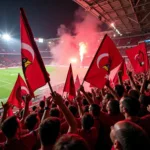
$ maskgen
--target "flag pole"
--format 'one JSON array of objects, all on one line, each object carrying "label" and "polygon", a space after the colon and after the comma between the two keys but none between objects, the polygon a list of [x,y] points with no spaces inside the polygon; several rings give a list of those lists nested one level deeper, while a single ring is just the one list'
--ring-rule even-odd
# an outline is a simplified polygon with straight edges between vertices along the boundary
[{"label": "flag pole", "polygon": [[48,83],[49,87],[52,94],[54,93],[54,92],[50,83],[49,81]]}]

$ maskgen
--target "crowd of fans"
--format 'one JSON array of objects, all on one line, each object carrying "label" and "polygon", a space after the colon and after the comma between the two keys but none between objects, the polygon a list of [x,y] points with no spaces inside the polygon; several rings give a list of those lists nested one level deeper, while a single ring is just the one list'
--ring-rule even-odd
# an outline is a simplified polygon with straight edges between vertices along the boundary
[{"label": "crowd of fans", "polygon": [[2,115],[0,124],[1,128],[0,133],[0,150],[76,150],[150,150],[150,81],[149,74],[144,74],[134,75],[128,71],[129,80],[122,82],[122,72],[118,72],[118,83],[113,90],[108,81],[103,89],[92,88],[90,92],[86,92],[82,84],[77,92],[77,96],[72,100],[66,97],[63,97],[55,92],[45,99],[47,100],[41,100],[38,107],[34,106],[29,110],[29,105],[31,98],[29,94],[24,97],[25,107],[11,116],[8,115],[11,107],[13,106],[7,103],[2,105],[4,110]]}]

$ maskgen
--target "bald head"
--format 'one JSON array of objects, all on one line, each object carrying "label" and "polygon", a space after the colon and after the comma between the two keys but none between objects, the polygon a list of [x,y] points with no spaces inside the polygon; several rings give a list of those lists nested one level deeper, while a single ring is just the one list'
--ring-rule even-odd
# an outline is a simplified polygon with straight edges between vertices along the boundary
[{"label": "bald head", "polygon": [[115,141],[116,143],[117,141],[119,149],[126,150],[134,150],[132,149],[141,150],[148,150],[150,145],[150,142],[148,137],[144,130],[139,126],[134,123],[127,121],[121,121],[116,123],[111,131],[111,133],[110,135],[113,143],[116,145]]}]

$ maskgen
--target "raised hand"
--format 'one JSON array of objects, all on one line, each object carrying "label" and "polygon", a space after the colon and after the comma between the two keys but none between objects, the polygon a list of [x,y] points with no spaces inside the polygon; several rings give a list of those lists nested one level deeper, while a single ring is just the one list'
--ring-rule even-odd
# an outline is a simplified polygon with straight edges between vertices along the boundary
[{"label": "raised hand", "polygon": [[7,103],[3,104],[5,103],[1,102],[2,108],[3,106],[4,111],[8,111],[8,110],[11,106],[11,104]]}]

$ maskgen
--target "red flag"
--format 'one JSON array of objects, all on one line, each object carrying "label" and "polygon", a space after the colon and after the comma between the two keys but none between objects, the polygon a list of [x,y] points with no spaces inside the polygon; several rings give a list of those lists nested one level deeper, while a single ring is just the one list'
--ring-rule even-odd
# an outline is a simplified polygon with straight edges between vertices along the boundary
[{"label": "red flag", "polygon": [[111,71],[109,77],[110,82],[111,80],[112,85],[116,85],[118,82],[118,72],[121,71],[122,71],[122,80],[124,81],[128,79],[127,70],[125,62],[123,61],[122,63],[117,66],[117,67],[112,70]]},{"label": "red flag", "polygon": [[72,71],[72,67],[71,64],[70,64],[67,76],[65,84],[63,91],[63,92],[67,92],[69,95],[70,99],[74,98],[76,95],[75,87],[73,75]]},{"label": "red flag", "polygon": [[10,117],[14,115],[13,112],[12,108],[10,107],[8,110],[7,115],[8,113],[8,117]]},{"label": "red flag", "polygon": [[30,91],[31,92],[33,93],[35,90],[43,86],[48,82],[50,81],[49,76],[46,70],[40,54],[37,46],[34,40],[34,38],[30,27],[27,20],[24,10],[21,7],[20,11],[21,15],[20,16],[21,36],[21,49],[22,63],[22,67],[25,78]]},{"label": "red flag", "polygon": [[122,61],[123,60],[122,57],[119,52],[112,40],[111,40],[109,36],[105,35],[105,36],[98,49],[96,53],[88,70],[84,78],[84,80],[88,82],[94,86],[99,88],[103,88],[105,84],[109,74],[111,70],[118,66]]},{"label": "red flag", "polygon": [[149,67],[149,63],[147,54],[146,47],[145,43],[144,42],[135,47],[131,48],[127,50],[126,49],[126,53],[134,69],[135,73],[145,72],[148,71]]},{"label": "red flag", "polygon": [[78,75],[77,74],[75,82],[75,86],[76,92],[80,87],[80,81]]},{"label": "red flag", "polygon": [[18,73],[18,77],[11,93],[9,97],[7,102],[10,104],[13,104],[11,105],[15,106],[19,108],[22,108],[23,101],[22,98],[23,95],[29,94],[29,91],[24,81],[20,75]]}]

